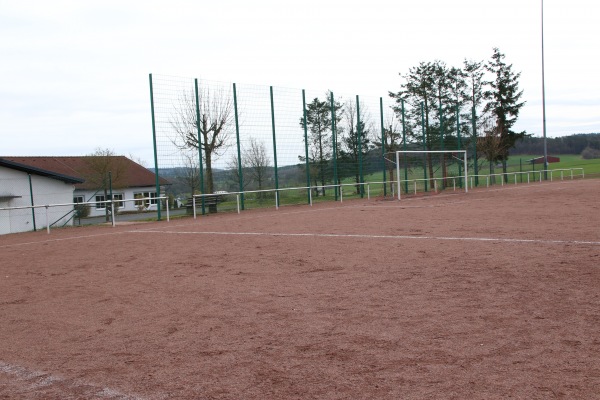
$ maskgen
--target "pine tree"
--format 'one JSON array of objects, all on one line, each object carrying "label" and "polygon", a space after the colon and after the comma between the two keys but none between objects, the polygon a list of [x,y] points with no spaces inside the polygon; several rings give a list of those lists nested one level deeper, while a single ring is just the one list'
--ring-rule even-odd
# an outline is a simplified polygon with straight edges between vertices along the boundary
[{"label": "pine tree", "polygon": [[[341,170],[342,175],[347,176],[353,176],[357,184],[360,184],[359,164],[359,160],[362,156],[363,161],[373,146],[370,139],[371,135],[370,121],[366,113],[362,107],[358,116],[356,102],[349,100],[344,107],[344,112],[346,124],[345,129],[346,134],[341,137],[340,157],[345,166]],[[357,194],[361,194],[360,185],[356,185]],[[359,138],[359,131],[360,133],[360,141]]]},{"label": "pine tree", "polygon": [[[436,107],[435,102],[434,88],[435,80],[434,76],[436,68],[435,63],[429,62],[422,62],[416,67],[409,68],[409,73],[404,76],[405,82],[401,85],[401,89],[398,93],[389,92],[391,98],[395,99],[397,105],[393,108],[398,116],[401,112],[401,100],[404,99],[411,107],[409,110],[409,119],[415,120],[415,126],[420,128],[422,124],[424,129],[414,129],[413,139],[420,143],[425,143],[426,150],[433,150],[434,134],[430,125],[430,116]],[[430,156],[428,156],[429,173],[433,178],[433,169]],[[421,103],[423,106],[423,120],[421,117]],[[422,131],[425,135],[420,135]],[[424,120],[424,124],[420,121]]]},{"label": "pine tree", "polygon": [[503,164],[503,172],[506,173],[506,162],[508,158],[510,148],[514,147],[516,142],[526,136],[524,132],[514,132],[512,129],[518,118],[519,113],[525,102],[520,101],[524,91],[519,90],[519,83],[520,73],[513,72],[512,65],[504,62],[505,55],[500,52],[498,48],[494,48],[494,53],[491,60],[486,66],[486,69],[493,74],[494,78],[489,84],[491,89],[485,92],[486,97],[488,101],[484,109],[484,113],[491,113],[495,120],[496,130],[500,136],[500,146],[502,150],[494,161],[501,161]]},{"label": "pine tree", "polygon": [[[321,186],[325,186],[329,176],[328,165],[331,160],[332,162],[334,143],[332,129],[331,107],[330,100],[321,101],[315,97],[312,102],[307,104],[306,113],[306,121],[308,133],[309,162],[311,165],[311,171],[315,171],[318,176]],[[336,101],[334,105],[336,120],[336,124],[341,118],[340,111],[343,106]],[[300,126],[304,129],[304,118],[300,118]],[[331,98],[331,94],[329,91],[326,96],[327,100]],[[298,159],[305,161],[301,155]],[[323,187],[323,195],[325,195],[325,190]],[[318,197],[318,190],[316,193]]]},{"label": "pine tree", "polygon": [[469,112],[463,116],[464,120],[471,120],[471,139],[473,155],[473,163],[476,185],[478,182],[478,171],[479,169],[477,151],[477,144],[478,128],[477,119],[480,107],[484,99],[484,88],[488,83],[484,80],[485,70],[485,65],[483,61],[475,61],[465,59],[463,63],[463,69],[465,77],[467,96],[467,104],[469,104]]}]

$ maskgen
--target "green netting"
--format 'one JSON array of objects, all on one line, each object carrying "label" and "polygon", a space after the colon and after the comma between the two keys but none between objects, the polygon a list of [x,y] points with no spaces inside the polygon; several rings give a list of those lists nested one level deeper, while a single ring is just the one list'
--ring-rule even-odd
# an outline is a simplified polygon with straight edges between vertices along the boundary
[{"label": "green netting", "polygon": [[[456,117],[437,122],[432,119],[428,129],[423,129],[419,110],[406,104],[403,115],[401,105],[388,97],[372,97],[321,90],[307,90],[221,82],[151,75],[155,124],[157,172],[171,181],[170,191],[181,198],[199,194],[244,192],[240,199],[240,208],[272,207],[345,198],[372,196],[392,196],[397,171],[393,154],[396,150],[425,149],[431,150],[465,148],[471,145],[469,122],[456,125]],[[238,209],[235,194],[218,204],[219,210]],[[458,132],[463,136],[459,141]]]}]

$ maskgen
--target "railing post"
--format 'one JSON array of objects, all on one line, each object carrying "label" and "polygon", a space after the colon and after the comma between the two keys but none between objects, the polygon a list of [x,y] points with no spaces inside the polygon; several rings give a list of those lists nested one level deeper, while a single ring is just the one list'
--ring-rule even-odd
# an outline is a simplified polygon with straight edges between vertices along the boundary
[{"label": "railing post", "polygon": [[196,204],[194,195],[193,194],[191,198],[193,205],[193,218],[196,219],[197,219],[196,210]]},{"label": "railing post", "polygon": [[46,218],[47,234],[50,234],[49,214],[49,205],[47,205],[45,206],[46,212]]},{"label": "railing post", "polygon": [[[116,225],[114,209],[114,202],[111,198],[110,204],[111,202],[111,213],[112,227],[115,227]],[[157,202],[158,210],[160,210],[160,198],[157,198]]]},{"label": "railing post", "polygon": [[[398,183],[398,200],[401,200],[401,196],[400,179],[400,173],[399,158],[399,154],[400,153],[396,152],[396,180]],[[408,190],[405,190],[405,193],[408,193]],[[406,182],[405,187],[407,187],[407,183]],[[406,164],[405,166],[405,172],[406,170]]]},{"label": "railing post", "polygon": [[31,174],[28,174],[28,178],[30,193],[30,201],[32,213],[33,228],[34,232],[37,231],[36,224],[36,218],[34,205],[34,199],[32,185],[32,181]]}]

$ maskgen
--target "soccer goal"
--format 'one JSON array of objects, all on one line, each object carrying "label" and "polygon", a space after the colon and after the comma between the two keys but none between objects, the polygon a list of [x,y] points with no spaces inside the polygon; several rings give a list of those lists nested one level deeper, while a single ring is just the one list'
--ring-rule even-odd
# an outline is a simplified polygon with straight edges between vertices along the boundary
[{"label": "soccer goal", "polygon": [[406,151],[396,151],[396,166],[397,196],[400,201],[402,189],[406,193],[413,191],[416,193],[419,187],[425,191],[437,191],[441,189],[453,188],[455,190],[464,188],[464,192],[468,192],[467,150],[416,150]]}]

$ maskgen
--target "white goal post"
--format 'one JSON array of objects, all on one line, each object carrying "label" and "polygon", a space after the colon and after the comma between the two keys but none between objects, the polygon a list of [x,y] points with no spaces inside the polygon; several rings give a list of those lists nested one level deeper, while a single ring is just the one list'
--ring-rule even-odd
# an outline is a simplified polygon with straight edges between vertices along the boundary
[{"label": "white goal post", "polygon": [[[425,156],[428,154],[435,154],[446,153],[454,155],[458,154],[463,156],[461,160],[458,156],[453,156],[453,157],[463,162],[464,171],[462,175],[457,178],[464,178],[464,184],[465,192],[468,192],[468,183],[467,154],[466,150],[416,150],[407,151],[401,150],[396,152],[396,169],[397,173],[396,180],[397,184],[398,200],[402,199],[401,198],[401,182],[402,182],[400,174],[401,159],[401,155],[406,154],[416,155],[421,154]],[[446,179],[448,177],[442,177],[442,179]],[[428,179],[422,178],[421,180],[428,180]],[[433,179],[439,179],[438,177]],[[418,179],[414,179],[415,181]]]}]

